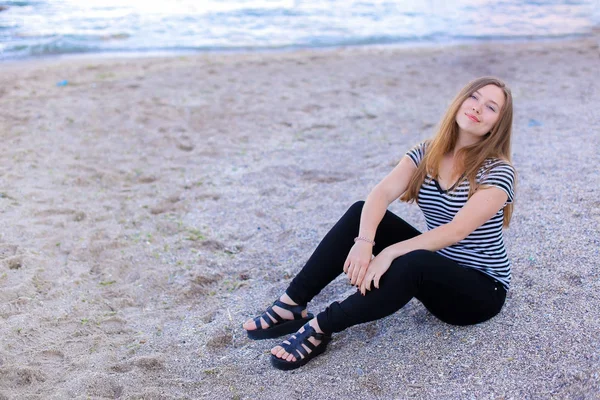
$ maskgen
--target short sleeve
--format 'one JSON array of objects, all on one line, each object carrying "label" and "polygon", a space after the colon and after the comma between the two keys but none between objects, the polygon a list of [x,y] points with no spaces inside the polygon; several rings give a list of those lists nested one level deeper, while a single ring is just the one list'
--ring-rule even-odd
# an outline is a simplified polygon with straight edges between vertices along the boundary
[{"label": "short sleeve", "polygon": [[515,176],[516,174],[514,168],[509,164],[503,161],[498,162],[493,164],[482,176],[479,182],[480,185],[492,186],[497,187],[504,191],[508,195],[507,203],[513,203],[514,199],[514,190]]},{"label": "short sleeve", "polygon": [[421,142],[408,151],[406,154],[414,163],[417,168],[424,157],[425,151],[425,146],[426,142]]}]

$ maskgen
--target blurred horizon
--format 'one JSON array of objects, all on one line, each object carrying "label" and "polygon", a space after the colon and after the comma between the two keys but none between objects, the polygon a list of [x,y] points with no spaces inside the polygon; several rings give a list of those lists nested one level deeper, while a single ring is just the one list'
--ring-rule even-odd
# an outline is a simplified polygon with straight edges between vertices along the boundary
[{"label": "blurred horizon", "polygon": [[597,0],[535,1],[508,0],[499,2],[488,0],[460,0],[449,2],[438,0],[377,0],[368,2],[348,0],[206,0],[199,3],[193,0],[150,2],[139,0],[0,0],[0,59],[21,58],[56,54],[203,51],[244,51],[331,47],[373,44],[439,44],[488,40],[529,40],[576,37],[590,34],[600,21]]}]

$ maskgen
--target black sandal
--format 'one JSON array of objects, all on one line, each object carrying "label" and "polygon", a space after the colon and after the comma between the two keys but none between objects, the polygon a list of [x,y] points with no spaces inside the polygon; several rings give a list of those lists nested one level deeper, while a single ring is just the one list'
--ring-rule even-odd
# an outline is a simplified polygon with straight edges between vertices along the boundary
[{"label": "black sandal", "polygon": [[[299,305],[293,306],[277,300],[260,316],[255,318],[254,321],[256,328],[255,330],[247,330],[247,334],[250,339],[257,340],[274,338],[295,332],[306,323],[314,317],[312,313],[308,313],[307,317],[302,317],[302,312],[307,306]],[[287,320],[282,317],[273,310],[274,305],[291,312],[294,318],[293,320]],[[261,317],[266,323],[268,328],[262,328]],[[270,318],[271,315],[275,321]]]},{"label": "black sandal", "polygon": [[[279,358],[272,354],[271,355],[271,362],[274,367],[281,370],[290,370],[298,368],[304,365],[317,356],[323,353],[326,349],[327,345],[331,340],[331,336],[323,333],[317,333],[313,327],[308,322],[304,326],[304,331],[301,333],[297,333],[287,340],[289,343],[283,343],[280,345],[288,353],[294,355],[297,361],[289,361]],[[321,344],[315,345],[307,339],[311,337],[321,341]],[[309,353],[303,345],[305,345],[311,352]]]}]

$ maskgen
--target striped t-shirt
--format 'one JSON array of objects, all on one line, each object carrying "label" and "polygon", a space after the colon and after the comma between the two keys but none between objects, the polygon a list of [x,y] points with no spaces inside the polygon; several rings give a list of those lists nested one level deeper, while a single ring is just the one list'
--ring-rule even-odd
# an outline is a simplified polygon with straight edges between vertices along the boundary
[{"label": "striped t-shirt", "polygon": [[[505,288],[509,288],[511,277],[511,265],[504,244],[502,231],[504,211],[504,207],[490,219],[458,243],[449,246],[437,252],[453,260],[462,266],[476,269],[490,276],[501,283]],[[467,202],[470,185],[468,179],[461,179],[459,184],[449,190],[443,190],[437,181],[428,174],[419,191],[417,203],[424,214],[428,230],[430,230],[452,221],[455,215]],[[506,192],[508,196],[507,203],[512,203],[514,199],[514,189],[515,171],[508,162],[498,159],[487,159],[479,170],[476,176],[477,184],[497,187]],[[423,158],[427,142],[422,142],[407,153],[417,167]]]}]

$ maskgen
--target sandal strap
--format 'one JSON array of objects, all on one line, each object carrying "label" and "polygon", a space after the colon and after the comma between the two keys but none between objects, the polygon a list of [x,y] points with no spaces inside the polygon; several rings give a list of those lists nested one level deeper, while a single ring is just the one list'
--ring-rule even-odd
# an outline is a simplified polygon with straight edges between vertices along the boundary
[{"label": "sandal strap", "polygon": [[[262,330],[261,318],[265,321],[267,325],[266,329],[270,328],[277,323],[284,321],[284,319],[278,314],[273,311],[273,307],[269,306],[262,315],[255,318],[254,321],[256,326],[256,330]],[[269,317],[273,315],[275,322]]]},{"label": "sandal strap", "polygon": [[308,340],[306,340],[306,341],[302,343],[304,344],[308,347],[311,352],[315,350],[317,347],[317,346],[313,344],[313,343]]},{"label": "sandal strap", "polygon": [[[262,316],[257,316],[259,317],[255,317],[253,321],[255,324],[255,330],[263,330],[261,320]],[[268,324],[268,321],[267,322]]]},{"label": "sandal strap", "polygon": [[308,340],[311,336],[318,340],[322,341],[328,336],[322,333],[317,333],[313,327],[307,323],[303,326],[304,330],[302,333],[295,333],[292,337],[288,339],[289,344],[287,343],[282,343],[281,345],[287,353],[292,354],[298,359],[304,358],[310,354],[303,345],[304,344],[312,352],[319,346],[314,344]]},{"label": "sandal strap", "polygon": [[274,305],[291,312],[293,314],[294,320],[296,320],[303,319],[302,312],[306,309],[306,305],[291,305],[284,303],[279,300],[276,300],[273,305]]},{"label": "sandal strap", "polygon": [[[294,320],[303,319],[302,312],[306,309],[306,305],[297,305],[295,306],[284,303],[278,300],[276,300],[273,304],[267,308],[263,314],[253,319],[257,330],[263,330],[261,320],[262,319],[267,323],[267,329],[272,327],[276,324],[283,322],[285,319],[273,310],[273,306],[277,306],[283,309],[290,311],[293,315]],[[272,316],[275,320],[274,322],[270,316]]]}]

